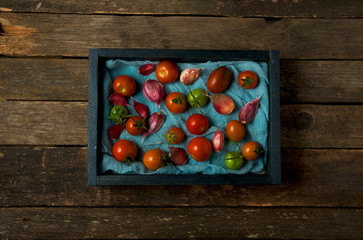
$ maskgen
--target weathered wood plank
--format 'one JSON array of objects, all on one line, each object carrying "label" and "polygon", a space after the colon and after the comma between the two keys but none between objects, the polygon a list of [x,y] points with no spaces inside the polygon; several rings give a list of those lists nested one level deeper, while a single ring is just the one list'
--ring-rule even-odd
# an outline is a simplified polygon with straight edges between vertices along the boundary
[{"label": "weathered wood plank", "polygon": [[281,106],[281,142],[283,147],[314,148],[363,148],[363,106],[361,105],[354,106],[324,105],[311,105],[285,105]]},{"label": "weathered wood plank", "polygon": [[[88,59],[48,59],[0,58],[0,97],[4,99],[17,100],[81,100],[86,101],[88,98]],[[363,83],[361,77],[363,74],[363,61],[327,61],[283,60],[281,63],[281,101],[284,103],[303,102],[330,103],[351,102],[362,103]],[[349,84],[344,84],[346,77],[349,77]]]},{"label": "weathered wood plank", "polygon": [[54,0],[43,2],[36,0],[19,0],[15,1],[0,0],[0,11],[27,12],[60,13],[84,13],[89,14],[93,13],[102,14],[152,14],[175,15],[191,15],[224,16],[257,17],[301,17],[324,18],[334,18],[363,17],[362,10],[363,6],[362,1],[357,0],[343,1],[325,0],[315,1],[311,0],[297,1],[256,1],[250,0],[242,1],[222,0],[211,0],[207,3],[202,0],[186,1],[169,0],[157,1],[157,4],[150,1],[146,2],[142,0],[128,1],[124,0],[111,2],[104,0],[58,1]]},{"label": "weathered wood plank", "polygon": [[44,144],[65,145],[87,145],[87,102],[38,102],[32,101],[22,102],[0,101],[0,117],[1,121],[0,126],[0,144],[21,144],[40,145]]},{"label": "weathered wood plank", "polygon": [[[0,144],[5,145],[54,145],[87,145],[87,103],[83,102],[51,102],[29,101],[0,101],[0,120]],[[363,105],[354,106],[328,105],[302,105],[282,105],[281,110],[281,146],[286,147],[309,148],[362,148],[363,139]]]},{"label": "weathered wood plank", "polygon": [[361,239],[363,232],[363,215],[361,209],[294,208],[2,208],[0,212],[0,233],[4,238],[39,239],[49,238],[54,239],[84,239],[95,238],[100,239],[133,238],[153,238],[164,239],[168,238],[183,239],[192,238],[239,239],[243,238],[274,239]]},{"label": "weathered wood plank", "polygon": [[363,59],[363,53],[363,32],[356,29],[363,29],[363,21],[359,19],[286,19],[275,21],[253,18],[187,17],[123,16],[101,15],[45,14],[26,14],[0,13],[0,20],[2,32],[0,36],[0,54],[8,56],[88,56],[88,48],[98,48],[102,47],[115,48],[206,49],[226,49],[265,50],[276,49],[281,50],[281,58],[298,59]]},{"label": "weathered wood plank", "polygon": [[361,163],[363,156],[363,150],[344,150],[282,149],[282,185],[278,186],[237,186],[224,185],[220,186],[124,186],[120,187],[114,186],[91,187],[87,186],[86,168],[87,154],[87,148],[71,147],[64,148],[32,147],[0,147],[0,160],[2,164],[0,171],[0,206],[109,206],[139,207],[162,206],[191,206],[195,207],[208,206],[232,207],[241,206],[309,206],[332,207],[363,207],[363,192],[362,175],[363,167]]},{"label": "weathered wood plank", "polygon": [[87,101],[88,95],[88,60],[82,59],[60,59],[4,58],[0,58],[0,98],[11,100],[80,100]]},{"label": "weathered wood plank", "polygon": [[363,103],[363,83],[362,79],[363,69],[363,61],[292,61],[286,60],[281,62],[281,73],[280,80],[281,90],[280,94],[282,103],[304,102],[315,103],[321,103],[328,102],[333,103],[348,102]]}]

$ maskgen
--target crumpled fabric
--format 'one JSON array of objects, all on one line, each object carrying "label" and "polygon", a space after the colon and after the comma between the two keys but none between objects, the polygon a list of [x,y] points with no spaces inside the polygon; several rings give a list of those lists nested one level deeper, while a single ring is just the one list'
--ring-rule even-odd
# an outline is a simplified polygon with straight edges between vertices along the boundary
[{"label": "crumpled fabric", "polygon": [[[133,98],[137,101],[148,106],[151,114],[155,112],[161,112],[155,103],[149,102],[142,93],[142,83],[149,79],[156,79],[155,71],[147,76],[143,76],[137,71],[141,65],[152,63],[156,64],[159,62],[145,61],[127,61],[118,59],[106,61],[101,78],[102,101],[100,105],[102,114],[101,146],[100,173],[131,174],[242,174],[250,172],[254,173],[263,172],[267,160],[268,144],[269,98],[268,64],[264,62],[242,61],[226,61],[186,63],[176,63],[180,72],[187,68],[202,68],[198,80],[188,87],[192,89],[200,88],[208,91],[206,84],[210,73],[215,69],[221,66],[225,66],[231,70],[233,74],[232,81],[224,93],[232,98],[236,105],[234,111],[228,115],[220,115],[214,109],[210,99],[202,109],[209,121],[210,127],[207,132],[201,135],[212,141],[214,133],[218,127],[225,133],[225,127],[230,120],[238,120],[238,113],[246,103],[257,98],[262,94],[258,112],[254,121],[246,126],[246,135],[239,144],[243,144],[248,141],[257,141],[264,150],[264,154],[254,161],[245,161],[242,167],[237,170],[230,170],[225,166],[224,159],[228,151],[235,151],[239,148],[234,143],[227,145],[229,140],[225,139],[225,149],[220,152],[213,152],[210,158],[204,162],[198,162],[189,157],[187,164],[180,166],[169,164],[155,171],[148,170],[142,163],[142,156],[148,150],[155,148],[160,148],[168,153],[167,143],[163,135],[172,127],[178,127],[184,130],[186,136],[183,142],[172,147],[180,147],[186,150],[188,142],[195,136],[187,131],[186,122],[189,116],[195,113],[200,113],[197,108],[193,109],[189,106],[185,112],[180,114],[172,114],[166,107],[163,100],[160,107],[167,113],[164,124],[158,132],[148,136],[144,140],[144,150],[141,144],[141,136],[130,136],[125,129],[119,139],[127,139],[133,141],[138,148],[138,158],[129,165],[115,160],[112,155],[112,146],[115,141],[108,139],[107,129],[115,123],[106,118],[113,106],[108,101],[109,95],[113,92],[112,87],[113,80],[120,75],[128,75],[136,81],[137,88]],[[238,82],[238,74],[247,70],[255,72],[259,78],[259,83],[256,88],[249,90],[243,89]],[[164,85],[165,93],[164,99],[167,94],[173,92],[181,92],[187,97],[190,89],[178,80],[173,83]],[[132,107],[127,107],[130,114],[138,115]],[[129,104],[133,106],[131,98],[126,98]],[[162,141],[164,145],[154,144]]]}]

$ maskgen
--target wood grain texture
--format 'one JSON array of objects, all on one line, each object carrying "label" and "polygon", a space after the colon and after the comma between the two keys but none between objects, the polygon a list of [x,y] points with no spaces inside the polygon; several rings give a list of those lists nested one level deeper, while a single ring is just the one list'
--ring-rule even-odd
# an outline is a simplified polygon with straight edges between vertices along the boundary
[{"label": "wood grain texture", "polygon": [[281,106],[281,138],[282,146],[287,147],[310,148],[363,148],[363,105],[352,106],[352,105],[343,106],[335,105],[285,105]]},{"label": "wood grain texture", "polygon": [[87,208],[11,208],[9,209],[0,209],[0,234],[5,238],[40,239],[46,238],[57,239],[87,239],[91,238],[102,239],[114,239],[118,238],[129,239],[143,238],[148,239],[154,238],[163,239],[211,238],[216,239],[220,238],[227,239],[255,238],[264,239],[268,238],[283,239],[361,239],[363,232],[363,215],[361,209],[336,209],[314,208],[188,208],[100,208],[93,209]]},{"label": "wood grain texture", "polygon": [[59,145],[87,145],[87,103],[83,102],[40,102],[32,101],[22,102],[0,101],[0,119],[2,119],[0,126],[0,144],[40,145],[44,144]]},{"label": "wood grain texture", "polygon": [[135,14],[190,15],[225,16],[254,17],[299,17],[322,18],[334,18],[363,17],[362,10],[363,6],[362,1],[356,0],[343,1],[325,0],[315,1],[311,0],[297,1],[258,1],[248,0],[242,1],[222,0],[211,0],[207,3],[202,0],[186,1],[168,0],[156,1],[158,2],[140,0],[130,1],[123,0],[119,1],[97,0],[62,1],[50,0],[44,2],[36,0],[19,0],[15,1],[0,0],[0,10],[7,12],[11,11],[16,12],[32,12],[55,13],[84,13],[89,14],[93,13],[102,14]]},{"label": "wood grain texture", "polygon": [[[0,58],[0,98],[12,100],[76,100],[87,101],[88,97],[88,59],[42,59],[34,58],[30,59],[26,58]],[[360,79],[363,74],[363,61],[327,61],[283,60],[281,63],[281,90],[280,94],[282,103],[291,103],[295,102],[302,103],[306,102],[325,103],[337,103],[346,102],[363,103],[362,92],[363,94],[363,81]],[[349,82],[346,81],[348,76]]]},{"label": "wood grain texture", "polygon": [[331,207],[363,207],[363,192],[362,175],[363,167],[361,163],[363,156],[363,150],[347,150],[282,149],[282,185],[277,186],[269,185],[243,186],[239,185],[203,186],[105,186],[92,187],[87,186],[86,166],[87,158],[87,148],[71,147],[54,148],[44,147],[0,147],[0,159],[1,163],[0,174],[0,207],[35,206],[84,206],[91,207],[95,206],[120,207],[169,207],[173,206],[196,207],[217,206],[221,207],[252,206],[262,207],[267,206],[308,206]]},{"label": "wood grain texture", "polygon": [[76,100],[87,101],[88,97],[88,61],[83,59],[46,59],[10,58],[0,58],[0,98],[11,100]]},{"label": "wood grain texture", "polygon": [[327,102],[332,103],[338,103],[342,102],[347,103],[363,103],[363,83],[362,79],[363,69],[363,61],[296,61],[286,60],[281,62],[281,68],[280,83],[281,91],[280,95],[282,103],[304,102],[315,103],[323,103]]},{"label": "wood grain texture", "polygon": [[113,48],[194,49],[266,50],[275,49],[280,50],[280,58],[299,59],[363,59],[362,31],[356,31],[363,28],[363,22],[359,19],[282,19],[281,21],[250,18],[190,17],[121,16],[101,15],[49,14],[26,14],[0,13],[0,20],[2,32],[0,36],[0,54],[7,56],[64,56],[87,57],[89,48],[100,48],[104,47]]},{"label": "wood grain texture", "polygon": [[[87,145],[87,103],[81,102],[53,102],[31,101],[0,101],[0,118],[3,119],[0,123],[0,144],[7,145]],[[355,106],[327,105],[310,105],[299,104],[295,105],[281,105],[281,147],[310,148],[362,148],[363,139],[363,106],[359,105]],[[349,119],[349,124],[342,128],[341,125]]]}]

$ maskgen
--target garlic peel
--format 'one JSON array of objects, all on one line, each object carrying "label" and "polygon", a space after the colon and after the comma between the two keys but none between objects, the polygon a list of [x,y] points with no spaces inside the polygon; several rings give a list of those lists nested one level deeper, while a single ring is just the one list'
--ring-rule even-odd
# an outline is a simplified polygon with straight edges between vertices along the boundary
[{"label": "garlic peel", "polygon": [[259,104],[261,96],[261,94],[259,97],[249,102],[243,107],[239,113],[239,120],[244,124],[248,124],[252,122],[256,116],[258,111]]},{"label": "garlic peel", "polygon": [[199,77],[201,68],[197,69],[193,68],[188,68],[184,70],[183,70],[180,75],[180,81],[185,85],[189,85],[195,82],[198,78]]}]

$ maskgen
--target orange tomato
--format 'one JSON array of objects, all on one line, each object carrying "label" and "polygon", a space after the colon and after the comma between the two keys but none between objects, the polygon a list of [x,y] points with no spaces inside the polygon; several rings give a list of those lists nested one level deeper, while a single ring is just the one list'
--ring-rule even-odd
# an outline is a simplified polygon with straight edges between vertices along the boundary
[{"label": "orange tomato", "polygon": [[243,125],[240,121],[236,120],[232,120],[228,122],[226,128],[226,136],[232,141],[233,141],[237,142],[242,140],[245,134],[245,129]]},{"label": "orange tomato", "polygon": [[169,111],[173,113],[181,113],[185,111],[187,107],[187,104],[185,96],[181,93],[177,92],[173,92],[169,94],[168,94],[165,100],[165,104]]},{"label": "orange tomato", "polygon": [[155,171],[160,168],[164,166],[166,159],[167,156],[165,152],[160,149],[151,149],[146,152],[143,157],[143,163],[145,167],[153,171]]},{"label": "orange tomato", "polygon": [[246,160],[252,161],[258,158],[263,152],[263,151],[259,144],[253,141],[251,141],[245,143],[242,148],[242,154]]}]

